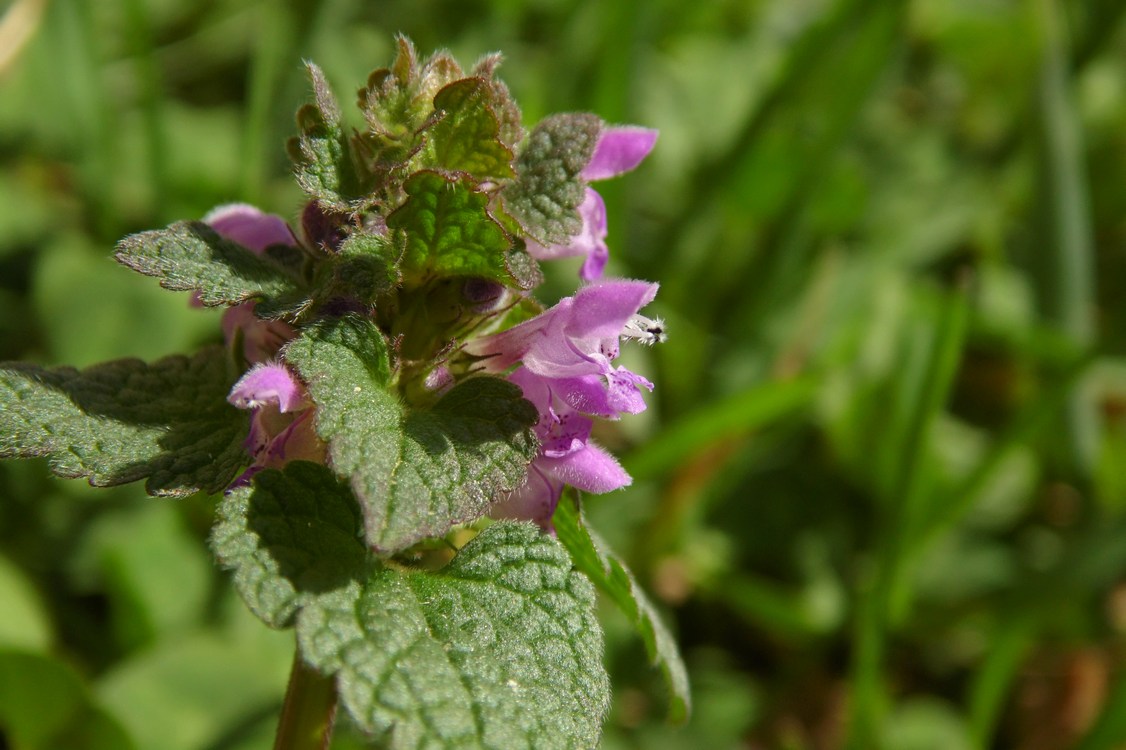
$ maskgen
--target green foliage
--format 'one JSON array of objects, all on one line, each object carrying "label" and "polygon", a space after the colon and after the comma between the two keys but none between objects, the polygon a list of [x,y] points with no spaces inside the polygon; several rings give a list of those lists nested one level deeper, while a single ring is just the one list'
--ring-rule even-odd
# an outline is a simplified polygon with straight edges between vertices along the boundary
[{"label": "green foliage", "polygon": [[502,229],[487,213],[488,196],[475,191],[472,181],[462,176],[446,176],[432,171],[420,171],[412,175],[404,187],[408,198],[387,220],[388,226],[403,233],[403,252],[399,265],[407,282],[417,283],[448,276],[483,277],[491,280],[512,282],[512,274],[508,272],[506,253],[511,243]]},{"label": "green foliage", "polygon": [[315,103],[301,108],[296,116],[300,135],[290,146],[290,155],[295,161],[297,182],[310,197],[336,210],[347,211],[361,207],[365,201],[366,187],[352,157],[351,145],[343,123],[340,108],[321,70],[315,64],[307,63],[307,69],[314,88]]},{"label": "green foliage", "polygon": [[478,180],[511,178],[515,176],[512,166],[513,153],[500,139],[500,124],[496,110],[505,106],[507,97],[486,79],[475,77],[453,82],[440,90],[433,100],[434,109],[442,113],[441,119],[426,131],[428,150],[433,154],[429,160],[436,166],[447,170],[465,172]]},{"label": "green foliage", "polygon": [[362,542],[363,521],[350,489],[323,466],[298,460],[287,465],[283,471],[267,470],[255,475],[253,486],[241,486],[227,493],[219,509],[219,519],[212,533],[212,544],[220,563],[234,571],[234,584],[252,612],[273,628],[289,627],[297,610],[317,594],[334,589],[364,574],[369,554]]},{"label": "green foliage", "polygon": [[0,413],[0,457],[48,457],[53,473],[68,478],[86,477],[95,486],[110,486],[145,479],[147,491],[154,495],[181,496],[201,490],[217,493],[229,483],[245,460],[242,444],[247,428],[247,417],[224,401],[233,381],[226,356],[220,348],[207,348],[193,357],[173,356],[149,365],[138,360],[119,360],[79,371],[72,368],[46,368],[16,363],[0,368],[0,394],[6,406]]},{"label": "green foliage", "polygon": [[349,490],[322,466],[296,461],[281,471],[267,470],[255,476],[253,485],[233,490],[224,501],[212,541],[221,562],[235,571],[236,587],[253,612],[277,628],[296,624],[303,658],[327,675],[337,675],[340,697],[352,716],[370,733],[391,733],[393,747],[442,746],[475,747],[575,747],[595,744],[608,702],[608,683],[601,662],[601,631],[594,617],[591,583],[573,569],[565,549],[530,525],[503,523],[492,525],[462,549],[450,564],[435,574],[380,565],[363,545],[360,513]]},{"label": "green foliage", "polygon": [[143,274],[158,278],[163,288],[180,291],[195,291],[203,304],[211,306],[236,304],[253,299],[269,299],[275,305],[302,298],[301,282],[291,271],[265,254],[259,255],[233,241],[222,238],[206,224],[198,221],[182,221],[163,229],[131,235],[118,243],[115,258],[121,263]]},{"label": "green foliage", "polygon": [[592,747],[597,743],[610,689],[602,663],[602,634],[593,613],[593,588],[583,576],[573,571],[565,549],[527,524],[499,523],[489,527],[464,547],[447,567],[434,574],[381,569],[366,580],[314,599],[298,615],[297,630],[303,654],[318,669],[337,674],[341,701],[366,731],[389,735],[390,747],[555,748]]},{"label": "green foliage", "polygon": [[576,568],[589,578],[625,615],[641,637],[651,662],[660,668],[670,695],[669,720],[681,723],[687,720],[691,709],[691,698],[687,673],[674,637],[664,624],[653,605],[620,558],[607,551],[604,543],[597,539],[586,526],[576,505],[569,499],[564,499],[557,508],[552,520],[559,540],[569,552]]},{"label": "green foliage", "polygon": [[332,278],[325,283],[324,294],[328,299],[337,296],[354,299],[372,306],[378,298],[395,288],[402,280],[401,271],[391,257],[391,248],[386,238],[374,234],[359,232],[348,237],[341,245],[338,251],[339,261],[331,267]]},{"label": "green foliage", "polygon": [[371,73],[366,87],[359,92],[359,104],[372,134],[386,143],[399,143],[404,153],[413,153],[417,143],[416,137],[434,112],[434,99],[439,91],[464,75],[460,66],[447,52],[438,52],[420,64],[413,43],[401,35],[396,41],[397,54],[390,68],[381,68]]},{"label": "green foliage", "polygon": [[[160,640],[118,661],[113,670],[99,678],[95,686],[98,703],[125,727],[139,749],[193,750],[218,746],[234,746],[254,750],[263,744],[241,744],[257,717],[268,713],[271,725],[275,726],[293,650],[293,634],[268,631],[231,595],[213,603],[212,620],[189,630],[166,632]],[[65,747],[98,747],[76,743]]]},{"label": "green foliage", "polygon": [[454,525],[483,515],[497,493],[518,487],[538,446],[529,429],[538,418],[533,407],[522,399],[518,388],[500,379],[485,377],[464,380],[427,410],[405,408],[388,388],[391,377],[387,345],[373,322],[356,317],[346,317],[310,327],[286,349],[286,358],[306,380],[317,409],[317,431],[329,444],[329,457],[335,472],[349,480],[363,511],[367,542],[381,552],[397,552],[425,538],[442,535]]},{"label": "green foliage", "polygon": [[53,637],[49,615],[31,583],[14,564],[0,557],[0,597],[6,604],[6,615],[0,622],[0,647],[37,651],[45,651]]},{"label": "green foliage", "polygon": [[0,727],[11,740],[14,747],[41,750],[66,747],[105,750],[132,750],[137,747],[119,723],[99,707],[73,669],[44,655],[0,649]]},{"label": "green foliage", "polygon": [[589,161],[602,128],[601,119],[589,114],[563,114],[547,117],[535,126],[520,152],[517,160],[515,181],[506,185],[503,194],[505,209],[531,237],[545,245],[565,242],[580,231],[582,224],[577,211],[586,194],[578,176]]},{"label": "green foliage", "polygon": [[[216,338],[217,310],[200,310],[105,261],[108,247],[130,232],[196,216],[237,197],[283,213],[307,199],[278,149],[309,86],[297,59],[315,59],[341,96],[341,140],[321,139],[325,183],[353,180],[335,171],[331,150],[353,149],[381,190],[387,213],[403,202],[402,182],[426,163],[425,129],[441,125],[431,97],[462,77],[488,78],[495,56],[461,73],[445,54],[397,110],[378,101],[387,136],[364,116],[351,131],[348,89],[397,51],[382,29],[403,29],[425,50],[447,47],[461,59],[505,49],[504,74],[532,126],[550,111],[584,111],[660,129],[658,148],[633,179],[596,185],[609,210],[610,274],[661,281],[655,312],[668,321],[668,344],[622,354],[657,385],[644,418],[604,425],[597,436],[635,477],[628,490],[584,500],[583,513],[634,573],[685,647],[694,714],[683,728],[668,728],[662,684],[630,622],[606,607],[606,659],[616,696],[601,746],[607,750],[725,748],[1073,747],[1107,750],[1126,742],[1123,629],[1126,298],[1124,261],[1126,74],[1120,62],[1124,3],[859,2],[553,3],[338,3],[277,3],[261,14],[233,0],[209,3],[46,3],[35,31],[4,67],[0,108],[0,358],[88,364],[128,354],[150,360]],[[153,580],[177,592],[184,545],[204,556],[214,500],[196,497],[164,505],[184,527],[181,545],[157,541],[139,492],[50,481],[41,462],[1,462],[0,549],[44,603],[39,639],[21,634],[21,649],[47,642],[139,748],[250,750],[270,746],[294,634],[269,631],[218,592],[157,623],[145,641],[122,640],[112,624],[134,616]],[[969,308],[945,398],[928,372],[941,327],[956,302]],[[94,538],[107,511],[165,556],[106,556]],[[25,661],[0,673],[26,694],[39,696],[37,668]],[[573,269],[545,266],[548,301],[573,290]],[[351,268],[333,260],[314,281],[353,289]],[[370,746],[342,712],[334,748]],[[895,568],[887,609],[870,616],[873,585]],[[412,51],[394,66],[408,81],[427,67]],[[522,146],[502,113],[499,141],[519,155]],[[905,515],[892,487],[919,486]],[[349,213],[356,190],[323,191]],[[529,296],[498,327],[536,311]],[[854,669],[864,657],[869,688],[858,692]],[[519,233],[502,200],[493,218]],[[147,575],[112,575],[111,564]]]}]

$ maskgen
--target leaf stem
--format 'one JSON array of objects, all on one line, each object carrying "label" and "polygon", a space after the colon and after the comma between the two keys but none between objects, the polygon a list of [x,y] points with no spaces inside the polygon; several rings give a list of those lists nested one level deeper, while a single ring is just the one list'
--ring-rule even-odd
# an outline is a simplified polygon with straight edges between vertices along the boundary
[{"label": "leaf stem", "polygon": [[274,745],[274,750],[328,750],[331,740],[336,712],[337,696],[333,678],[324,676],[306,664],[297,650],[295,655]]}]

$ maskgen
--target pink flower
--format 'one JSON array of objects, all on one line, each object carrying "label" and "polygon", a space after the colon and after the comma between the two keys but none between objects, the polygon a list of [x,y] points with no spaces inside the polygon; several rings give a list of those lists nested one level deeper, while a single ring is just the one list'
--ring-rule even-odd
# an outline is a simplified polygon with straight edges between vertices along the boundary
[{"label": "pink flower", "polygon": [[501,498],[489,513],[494,517],[532,520],[547,528],[566,484],[591,493],[603,493],[629,485],[632,480],[614,458],[590,439],[593,422],[589,415],[617,418],[623,413],[638,413],[646,408],[639,388],[653,389],[650,381],[611,362],[618,356],[621,336],[633,337],[650,343],[664,336],[660,323],[639,316],[638,311],[654,299],[658,284],[629,280],[616,280],[590,284],[535,318],[504,331],[466,343],[466,352],[479,358],[482,371],[501,374],[520,364],[509,376],[540,414],[535,430],[541,449],[530,465],[525,485]]},{"label": "pink flower", "polygon": [[590,440],[592,421],[576,411],[551,390],[551,381],[521,366],[508,379],[521,387],[524,397],[535,405],[541,416],[534,430],[540,441],[540,452],[530,465],[527,480],[521,488],[505,496],[491,508],[492,517],[535,521],[545,528],[550,528],[550,521],[566,484],[587,492],[603,493],[629,485],[632,480],[613,457]]},{"label": "pink flower", "polygon": [[636,126],[620,126],[603,129],[590,161],[582,173],[583,178],[589,181],[608,179],[619,176],[636,168],[652,150],[658,137],[658,130]]},{"label": "pink flower", "polygon": [[[528,240],[527,247],[529,254],[542,261],[566,257],[585,257],[580,271],[580,278],[587,282],[601,278],[610,254],[606,243],[607,225],[605,205],[600,195],[587,186],[585,197],[578,210],[583,222],[582,229],[566,243],[547,246]],[[604,128],[590,160],[580,176],[587,181],[603,180],[618,176],[636,168],[654,147],[658,134],[656,130],[632,126]]]},{"label": "pink flower", "polygon": [[240,244],[260,254],[268,247],[275,244],[292,246],[296,244],[294,236],[284,219],[276,215],[267,214],[248,204],[234,203],[217,206],[201,219],[222,236]]},{"label": "pink flower", "polygon": [[[281,217],[265,213],[250,205],[237,203],[216,207],[202,219],[223,237],[238,243],[259,254],[272,245],[297,245],[293,233]],[[253,313],[255,302],[247,302],[226,309],[222,321],[223,332],[228,346],[241,337],[243,354],[248,362],[252,364],[265,361],[276,354],[281,345],[295,336],[297,332],[285,322],[261,320]]]},{"label": "pink flower", "polygon": [[248,371],[233,387],[227,401],[237,407],[252,410],[251,427],[244,445],[251,457],[251,465],[231,486],[245,485],[259,471],[265,468],[277,468],[292,460],[307,460],[324,463],[327,448],[315,433],[313,425],[313,405],[300,381],[283,365],[274,363],[260,363]]},{"label": "pink flower", "polygon": [[652,383],[627,369],[613,366],[611,361],[618,356],[620,336],[636,328],[633,324],[639,309],[653,300],[658,288],[656,283],[628,280],[614,280],[588,285],[535,318],[502,332],[469,342],[464,349],[470,354],[481,358],[485,372],[502,373],[519,362],[530,372],[551,381],[551,390],[576,411],[616,419],[622,413],[638,413],[646,408],[639,388],[653,389]]}]

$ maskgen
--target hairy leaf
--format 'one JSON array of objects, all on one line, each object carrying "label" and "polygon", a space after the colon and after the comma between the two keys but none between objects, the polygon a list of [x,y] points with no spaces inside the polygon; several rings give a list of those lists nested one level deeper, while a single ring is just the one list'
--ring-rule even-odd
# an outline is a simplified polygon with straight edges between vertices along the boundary
[{"label": "hairy leaf", "polygon": [[363,520],[350,489],[325,466],[297,460],[285,466],[284,470],[265,470],[254,476],[253,485],[236,488],[227,494],[219,508],[219,517],[212,534],[212,544],[221,563],[234,571],[235,586],[250,609],[271,627],[289,627],[298,609],[312,597],[343,586],[364,573],[369,553],[362,542]]},{"label": "hairy leaf", "polygon": [[147,478],[146,489],[152,495],[181,496],[201,490],[211,493],[221,491],[248,460],[242,444],[248,429],[247,416],[225,402],[233,381],[223,349],[211,346],[191,358],[175,355],[150,364],[132,359],[110,362],[79,371],[69,367],[47,369],[23,363],[0,364],[0,458],[47,456],[53,472],[67,478],[88,477],[91,485],[110,486]]},{"label": "hairy leaf", "polygon": [[482,516],[498,493],[518,487],[538,447],[530,430],[538,415],[514,385],[498,378],[482,377],[462,381],[428,410],[408,410],[388,388],[390,372],[386,340],[372,322],[355,316],[331,320],[309,329],[287,347],[285,358],[300,372],[317,407],[317,431],[329,444],[329,457],[336,472],[349,480],[364,513],[367,542],[383,553],[397,552],[424,538],[443,535],[452,525]]},{"label": "hairy leaf", "polygon": [[487,209],[488,196],[474,191],[474,182],[465,176],[445,175],[430,171],[420,171],[411,176],[404,185],[409,198],[387,218],[388,227],[404,233],[404,250],[400,265],[404,278],[417,282],[445,276],[475,276],[508,283],[513,281],[506,264],[506,256],[511,244],[503,230],[489,215]]},{"label": "hairy leaf", "polygon": [[333,209],[344,212],[363,207],[370,185],[366,185],[353,160],[348,135],[342,123],[339,106],[321,70],[315,64],[307,63],[307,68],[313,87],[315,103],[301,108],[297,116],[300,135],[290,147],[291,156],[295,162],[297,181],[307,194]]},{"label": "hairy leaf", "polygon": [[368,732],[386,733],[392,748],[595,748],[609,700],[608,678],[602,665],[602,635],[593,610],[593,591],[587,579],[573,571],[565,549],[529,524],[497,523],[469,543],[446,568],[436,573],[405,573],[382,568],[368,581],[315,599],[299,613],[296,626],[303,657],[323,672],[336,673],[341,702]]},{"label": "hairy leaf", "polygon": [[504,207],[532,238],[545,245],[562,243],[582,229],[582,223],[577,210],[585,196],[585,185],[580,176],[592,155],[602,128],[602,120],[591,114],[561,114],[546,118],[535,127],[520,153],[517,162],[517,179],[503,190]]},{"label": "hairy leaf", "polygon": [[606,545],[586,527],[574,503],[566,500],[559,504],[552,520],[559,540],[569,551],[576,568],[588,576],[595,586],[610,598],[629,619],[643,640],[652,663],[660,668],[670,695],[669,720],[681,723],[687,719],[691,706],[691,697],[686,670],[674,638],[662,622],[656,610],[629,571],[618,557],[607,551]]},{"label": "hairy leaf", "polygon": [[494,76],[503,57],[498,53],[492,53],[481,58],[475,66],[472,74],[476,77],[483,79],[491,89],[491,102],[498,119],[500,141],[511,149],[515,149],[523,138],[522,117],[518,106],[505,84]]},{"label": "hairy leaf", "polygon": [[376,138],[402,142],[411,139],[433,113],[435,96],[441,88],[464,76],[457,62],[447,52],[437,52],[420,65],[414,45],[403,36],[397,38],[397,55],[390,68],[381,68],[371,74],[366,85],[359,93],[359,102],[371,132]]},{"label": "hairy leaf", "polygon": [[373,233],[359,232],[347,237],[336,252],[333,264],[325,266],[332,275],[323,284],[320,290],[325,299],[342,297],[370,305],[380,296],[394,288],[400,281],[397,265],[389,258],[391,252],[387,238]]},{"label": "hairy leaf", "polygon": [[195,290],[203,304],[211,306],[236,304],[252,299],[296,300],[302,296],[300,283],[290,271],[267,254],[257,254],[242,245],[222,237],[206,223],[195,221],[176,222],[165,229],[144,232],[128,236],[118,243],[115,258],[121,263],[143,274],[159,278],[162,287],[178,291]]},{"label": "hairy leaf", "polygon": [[444,114],[427,132],[428,142],[433,165],[448,170],[465,172],[480,180],[487,179],[497,180],[515,176],[512,166],[513,152],[500,141],[500,125],[493,100],[502,90],[481,78],[466,78],[447,85],[434,98],[434,107]]}]

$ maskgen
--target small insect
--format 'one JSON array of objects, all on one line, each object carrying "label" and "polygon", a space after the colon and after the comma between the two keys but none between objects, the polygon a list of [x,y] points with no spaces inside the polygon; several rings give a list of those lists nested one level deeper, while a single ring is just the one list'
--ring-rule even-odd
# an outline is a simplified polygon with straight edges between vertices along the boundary
[{"label": "small insect", "polygon": [[635,313],[626,323],[622,331],[622,336],[635,340],[642,344],[649,346],[658,343],[664,343],[667,339],[667,335],[664,321],[660,318],[651,319]]}]

